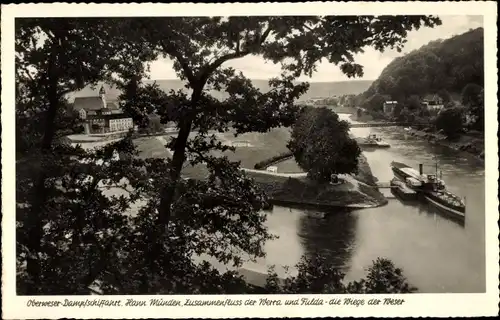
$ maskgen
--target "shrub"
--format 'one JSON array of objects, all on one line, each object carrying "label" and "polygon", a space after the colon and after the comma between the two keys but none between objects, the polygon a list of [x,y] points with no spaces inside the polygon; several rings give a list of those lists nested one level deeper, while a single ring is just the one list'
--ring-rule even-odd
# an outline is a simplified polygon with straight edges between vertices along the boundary
[{"label": "shrub", "polygon": [[288,151],[287,152],[281,153],[280,154],[264,160],[259,162],[256,165],[255,163],[254,169],[258,170],[262,170],[274,163],[284,160],[293,156],[292,152]]},{"label": "shrub", "polygon": [[453,108],[448,108],[441,111],[438,115],[436,122],[436,128],[439,130],[443,130],[444,134],[449,138],[453,138],[458,136],[463,131],[464,115],[463,108],[457,107],[451,107]]}]

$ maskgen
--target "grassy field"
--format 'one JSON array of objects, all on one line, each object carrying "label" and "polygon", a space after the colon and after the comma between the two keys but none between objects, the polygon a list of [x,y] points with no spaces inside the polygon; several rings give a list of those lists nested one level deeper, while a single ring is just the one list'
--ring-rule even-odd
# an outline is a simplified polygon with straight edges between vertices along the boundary
[{"label": "grassy field", "polygon": [[[384,200],[382,195],[376,190],[366,185],[374,185],[375,181],[365,157],[361,156],[359,160],[359,172],[352,181],[336,186],[328,184],[319,184],[307,178],[291,178],[280,176],[275,176],[253,172],[246,172],[275,201],[293,201],[313,204],[339,206],[364,203],[380,203]],[[236,147],[236,152],[224,152],[231,161],[241,161],[241,166],[252,169],[256,163],[286,151],[286,143],[291,135],[287,129],[276,129],[266,133],[251,133],[235,137],[230,133],[220,134],[219,141],[230,145],[234,142],[244,142],[248,145]],[[155,157],[169,157],[172,155],[164,147],[165,142],[156,137],[135,139],[140,158]],[[209,174],[204,164],[193,166],[186,164],[182,172],[182,176],[197,179],[203,179]],[[276,164],[279,173],[292,173],[303,172],[293,158]]]},{"label": "grassy field", "polygon": [[[164,141],[156,137],[143,137],[138,139],[134,140],[134,142],[139,152],[139,158],[143,159],[150,158],[169,158],[173,155],[163,146],[169,141],[167,136]],[[182,176],[194,179],[204,179],[208,175],[208,171],[205,165],[200,165],[192,166],[186,163],[182,172]]]},{"label": "grassy field", "polygon": [[257,185],[265,191],[272,200],[281,201],[292,201],[297,203],[312,204],[316,204],[326,206],[342,206],[366,203],[375,204],[379,204],[385,202],[384,198],[377,190],[370,187],[353,179],[344,183],[339,185],[319,184],[305,177],[301,178],[292,178],[268,175],[251,172],[247,174],[254,179]]},{"label": "grassy field", "polygon": [[[160,140],[155,137],[142,137],[134,140],[134,144],[135,144],[139,153],[139,158],[143,159],[150,158],[166,158],[171,157],[171,154],[164,146],[166,143]],[[168,138],[165,140],[168,141]]]},{"label": "grassy field", "polygon": [[278,172],[285,173],[297,173],[304,172],[298,165],[294,158],[291,158],[274,165],[278,168]]},{"label": "grassy field", "polygon": [[256,163],[277,155],[277,154],[288,151],[286,145],[290,137],[290,133],[289,129],[283,128],[277,128],[265,133],[248,133],[234,137],[234,133],[229,133],[219,134],[219,139],[223,142],[234,142],[243,141],[248,143],[249,147],[236,147],[236,152],[225,152],[224,154],[232,161],[241,161],[241,166],[247,168],[253,168]]}]

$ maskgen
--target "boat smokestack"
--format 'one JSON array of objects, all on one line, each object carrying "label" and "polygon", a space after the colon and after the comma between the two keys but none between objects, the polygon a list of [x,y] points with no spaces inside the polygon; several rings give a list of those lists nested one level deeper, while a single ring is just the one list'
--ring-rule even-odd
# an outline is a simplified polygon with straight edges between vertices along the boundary
[{"label": "boat smokestack", "polygon": [[419,171],[420,175],[423,175],[423,164],[419,164]]}]

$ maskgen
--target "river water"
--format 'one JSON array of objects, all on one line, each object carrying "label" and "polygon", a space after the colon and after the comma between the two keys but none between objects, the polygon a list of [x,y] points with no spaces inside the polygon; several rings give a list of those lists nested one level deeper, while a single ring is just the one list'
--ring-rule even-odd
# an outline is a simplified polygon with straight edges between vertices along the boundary
[{"label": "river water", "polygon": [[[485,199],[484,164],[477,159],[444,147],[432,145],[421,139],[405,135],[403,128],[351,128],[353,136],[365,137],[373,132],[391,144],[390,148],[364,152],[374,175],[382,182],[390,181],[393,176],[390,166],[391,161],[399,161],[417,168],[419,163],[423,163],[425,172],[435,172],[436,158],[444,180],[451,191],[462,197],[466,197],[466,223],[460,223],[449,218],[426,204],[405,204],[392,196],[389,190],[381,191],[392,199],[383,207],[341,212],[320,212],[275,206],[268,216],[267,225],[271,233],[280,237],[265,244],[266,257],[253,262],[245,262],[242,272],[260,283],[269,266],[275,265],[279,275],[285,276],[284,266],[290,266],[290,274],[294,273],[294,266],[302,255],[320,253],[345,270],[347,280],[358,280],[366,274],[366,270],[377,257],[388,258],[401,268],[411,284],[423,293],[462,292],[485,292]],[[296,164],[282,166],[280,170],[296,170]],[[227,268],[208,258],[219,269]],[[88,143],[92,148],[105,143]],[[342,119],[349,120],[349,115],[340,115]]]},{"label": "river water", "polygon": [[[403,128],[351,128],[353,136],[364,137],[371,133],[377,134],[391,144],[390,148],[364,152],[375,176],[382,182],[390,181],[393,176],[390,166],[391,161],[399,161],[417,168],[419,163],[423,163],[425,172],[435,172],[436,159],[447,187],[456,194],[466,198],[466,220],[461,223],[451,219],[424,203],[405,204],[392,196],[390,190],[382,190],[391,198],[387,206],[344,212],[330,212],[326,214],[312,211],[275,207],[268,217],[267,225],[272,233],[279,236],[278,240],[270,241],[266,246],[267,257],[254,263],[244,264],[246,269],[265,273],[269,265],[283,266],[294,266],[303,254],[320,253],[337,265],[344,268],[348,280],[358,279],[366,275],[366,270],[377,257],[388,258],[401,268],[411,284],[423,293],[462,292],[485,292],[485,199],[484,164],[476,159],[444,147],[435,146],[418,138],[405,135]],[[348,115],[340,115],[344,119],[348,120]],[[284,272],[277,268],[279,274]]]}]

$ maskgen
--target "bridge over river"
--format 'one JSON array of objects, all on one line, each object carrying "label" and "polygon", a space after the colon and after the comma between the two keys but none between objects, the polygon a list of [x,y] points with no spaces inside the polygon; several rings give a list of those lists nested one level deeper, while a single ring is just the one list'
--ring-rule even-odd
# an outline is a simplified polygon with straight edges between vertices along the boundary
[{"label": "bridge over river", "polygon": [[411,123],[405,122],[385,122],[381,123],[354,123],[350,124],[350,127],[353,128],[360,128],[379,127],[387,127],[400,126],[404,126],[406,127],[412,125]]}]

